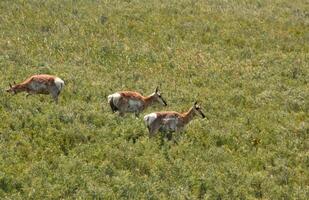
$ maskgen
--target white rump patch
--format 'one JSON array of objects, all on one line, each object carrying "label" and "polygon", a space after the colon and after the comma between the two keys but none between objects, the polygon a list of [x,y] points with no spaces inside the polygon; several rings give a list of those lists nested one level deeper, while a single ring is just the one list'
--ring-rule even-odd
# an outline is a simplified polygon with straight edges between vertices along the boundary
[{"label": "white rump patch", "polygon": [[115,93],[108,96],[108,102],[110,102],[113,97],[113,103],[117,105],[121,96],[119,93]]},{"label": "white rump patch", "polygon": [[155,113],[151,113],[149,114],[144,117],[144,121],[146,125],[149,125],[153,123],[157,118],[157,114]]},{"label": "white rump patch", "polygon": [[64,85],[64,81],[61,79],[57,77],[58,78],[55,78],[54,82],[59,91],[61,91],[63,89]]}]

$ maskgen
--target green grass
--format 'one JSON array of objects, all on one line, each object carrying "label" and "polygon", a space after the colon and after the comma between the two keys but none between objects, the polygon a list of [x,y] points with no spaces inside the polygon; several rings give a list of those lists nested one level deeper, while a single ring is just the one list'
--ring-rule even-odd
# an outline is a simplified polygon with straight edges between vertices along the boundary
[{"label": "green grass", "polygon": [[[111,1],[95,0],[45,1],[1,0],[0,6],[0,199],[216,199],[308,199],[309,193],[309,86],[309,3],[304,0],[240,0],[197,0],[151,1],[143,0]],[[139,120],[132,115],[121,118],[111,113],[107,100],[107,95],[120,90],[135,90],[147,94],[151,93],[159,85],[168,104],[167,110],[186,111],[196,99],[202,106],[207,119],[197,118],[188,125],[183,133],[174,135],[179,144],[165,140],[162,135],[149,139],[141,116]],[[46,73],[54,74],[64,79],[66,83],[59,105],[55,105],[49,96],[33,96],[26,98],[24,94],[12,96],[5,92],[9,82],[18,82],[33,74]],[[144,114],[165,109],[158,105],[145,110]]]}]

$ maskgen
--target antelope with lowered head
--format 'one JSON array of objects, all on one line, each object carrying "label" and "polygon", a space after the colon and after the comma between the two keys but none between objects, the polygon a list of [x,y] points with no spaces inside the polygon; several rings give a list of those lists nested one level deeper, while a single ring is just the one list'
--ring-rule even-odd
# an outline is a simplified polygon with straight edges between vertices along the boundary
[{"label": "antelope with lowered head", "polygon": [[155,112],[144,116],[144,121],[148,129],[150,137],[155,135],[158,131],[163,132],[175,132],[182,131],[184,128],[194,117],[195,116],[199,114],[202,118],[206,118],[200,106],[199,106],[196,101],[193,106],[189,109],[189,111],[183,113],[179,113],[174,111],[171,111]]},{"label": "antelope with lowered head", "polygon": [[108,102],[113,112],[117,112],[118,111],[120,116],[123,116],[125,112],[126,113],[135,113],[136,117],[138,117],[140,112],[141,112],[149,106],[155,103],[156,102],[160,103],[165,106],[167,106],[167,104],[165,100],[164,100],[157,87],[155,91],[155,92],[150,95],[145,97],[140,94],[141,93],[130,91],[125,91],[117,92],[108,96]]},{"label": "antelope with lowered head", "polygon": [[5,91],[9,92],[13,94],[16,94],[20,92],[28,92],[27,96],[31,95],[32,94],[50,94],[55,102],[58,103],[58,97],[60,93],[64,86],[64,81],[58,77],[51,75],[44,74],[40,74],[38,75],[34,75],[30,77],[21,83],[17,84],[14,81],[14,85],[9,84],[10,88]]}]

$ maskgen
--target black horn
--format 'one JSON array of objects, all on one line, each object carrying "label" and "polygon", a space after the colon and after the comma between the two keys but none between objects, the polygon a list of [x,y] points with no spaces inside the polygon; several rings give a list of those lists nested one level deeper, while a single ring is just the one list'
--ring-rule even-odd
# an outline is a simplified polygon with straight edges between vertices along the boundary
[{"label": "black horn", "polygon": [[200,113],[203,119],[204,117],[205,119],[205,115],[201,110]]}]

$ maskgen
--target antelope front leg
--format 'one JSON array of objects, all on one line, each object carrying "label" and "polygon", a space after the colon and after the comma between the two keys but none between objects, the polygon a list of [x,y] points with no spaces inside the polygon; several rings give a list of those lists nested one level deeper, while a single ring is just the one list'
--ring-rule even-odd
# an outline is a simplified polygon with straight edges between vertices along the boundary
[{"label": "antelope front leg", "polygon": [[34,94],[36,93],[32,91],[28,91],[26,95],[26,99],[29,95],[30,96]]},{"label": "antelope front leg", "polygon": [[149,132],[149,136],[150,138],[156,135],[156,134],[158,130],[158,128],[152,128],[149,126],[147,126]]},{"label": "antelope front leg", "polygon": [[138,118],[139,118],[139,112],[137,112],[139,111],[135,112],[135,117]]},{"label": "antelope front leg", "polygon": [[165,134],[166,137],[169,141],[173,139],[173,136],[172,131],[167,131]]}]

